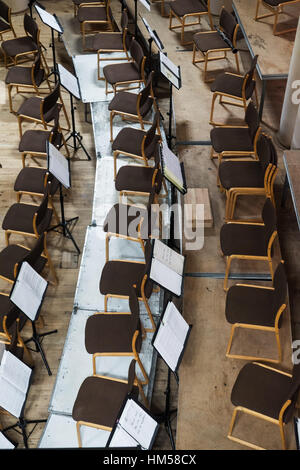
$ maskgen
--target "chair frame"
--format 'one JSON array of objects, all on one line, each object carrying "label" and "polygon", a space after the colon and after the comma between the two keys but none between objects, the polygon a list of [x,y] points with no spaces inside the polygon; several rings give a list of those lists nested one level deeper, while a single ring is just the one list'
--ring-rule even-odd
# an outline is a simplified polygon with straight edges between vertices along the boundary
[{"label": "chair frame", "polygon": [[[80,29],[82,36],[82,43],[84,51],[88,50],[86,47],[86,35],[93,34],[97,31],[88,31],[86,28],[87,25],[97,25],[101,26],[106,25],[110,31],[114,30],[112,22],[110,16],[110,4],[111,0],[105,0],[107,1],[102,1],[91,3],[83,3],[78,6],[78,13],[81,8],[92,8],[97,6],[106,8],[106,21],[98,20],[86,20],[80,23]],[[100,32],[102,30],[97,30]]]},{"label": "chair frame", "polygon": [[[228,291],[228,286],[227,288],[229,274],[232,260],[235,259],[256,260],[267,261],[269,265],[270,273],[273,280],[273,269],[271,252],[274,241],[277,235],[277,230],[274,230],[269,239],[267,249],[267,256],[242,255],[234,254],[226,256],[226,267],[224,281],[224,291]],[[264,223],[259,222],[239,221],[231,221],[227,224],[238,224],[251,225],[264,226]]]},{"label": "chair frame", "polygon": [[[231,48],[227,47],[216,49],[211,49],[204,52],[200,51],[203,57],[203,58],[196,59],[197,46],[194,41],[193,46],[193,51],[192,62],[194,65],[198,63],[204,63],[204,82],[208,83],[215,79],[207,79],[207,72],[208,62],[218,60],[227,59],[227,52],[231,52]],[[239,28],[239,24],[237,24],[234,31],[233,40],[233,46],[236,47],[236,41]],[[239,65],[238,52],[234,54],[236,62],[237,72],[240,75],[240,69]],[[210,54],[219,52],[224,52],[223,56],[214,56],[210,57]],[[211,33],[215,33],[217,31],[207,31],[205,32],[201,32],[197,33],[198,35]]]},{"label": "chair frame", "polygon": [[[257,0],[255,16],[255,21],[257,21],[261,19],[273,16],[275,16],[274,20],[273,29],[273,35],[279,35],[287,33],[296,31],[297,27],[292,28],[288,28],[278,32],[277,29],[278,21],[280,13],[281,14],[290,15],[284,11],[284,7],[287,5],[299,4],[300,0],[291,0],[287,2],[281,3],[280,3],[276,6],[272,6],[266,3],[262,0]],[[261,5],[271,11],[271,13],[269,13],[263,14],[259,16],[259,9]]]},{"label": "chair frame", "polygon": [[[27,151],[23,151],[22,153],[21,151],[22,164],[23,168],[25,168],[25,164],[26,156],[29,155],[30,155],[32,159],[34,156],[39,157],[46,157],[47,159],[47,153],[45,152],[39,152]],[[63,133],[61,132],[63,144],[65,148],[67,156],[67,157],[71,157],[70,156],[69,150],[64,137]],[[51,143],[53,138],[53,131],[51,131],[49,139],[50,144]],[[40,132],[49,132],[48,130],[44,129],[39,129]]]},{"label": "chair frame", "polygon": [[[116,82],[116,83],[112,85],[113,90],[109,89],[109,84],[107,80],[105,78],[105,91],[106,95],[110,93],[114,93],[115,96],[117,92],[122,91],[132,90],[136,89],[140,89],[142,84],[145,84],[145,68],[146,56],[144,56],[142,60],[141,71],[141,78],[137,80],[125,81]],[[133,63],[134,61],[135,60],[129,59],[128,63]],[[137,86],[133,87],[129,86],[132,84],[137,84]],[[127,86],[124,89],[123,86]],[[119,90],[118,87],[122,87]]]},{"label": "chair frame", "polygon": [[[226,93],[217,91],[213,92],[210,117],[209,124],[216,126],[220,126],[224,127],[223,123],[218,123],[213,120],[214,109],[216,98],[219,97],[219,104],[226,104],[230,105],[244,108],[245,112],[247,108],[246,89],[246,85],[249,74],[248,73],[244,76],[240,74],[237,74],[229,72],[225,72],[226,75],[230,75],[239,77],[244,78],[242,86],[242,97],[240,97]],[[256,85],[256,81],[254,75],[251,81],[255,82],[254,90],[256,99],[256,103],[258,104],[258,99]],[[230,100],[224,100],[223,97],[229,98]],[[249,96],[249,101],[251,98]],[[236,100],[235,102],[231,100]],[[236,127],[238,126],[233,126]]]},{"label": "chair frame", "polygon": [[[231,421],[228,436],[227,434],[228,439],[256,450],[266,450],[258,445],[253,444],[249,442],[236,437],[232,435],[233,429],[235,424],[236,418],[238,411],[243,412],[247,414],[264,420],[279,426],[283,450],[286,450],[286,443],[285,439],[284,428],[285,424],[283,420],[284,413],[285,411],[291,403],[291,401],[289,398],[283,405],[280,411],[278,419],[275,419],[263,414],[254,411],[244,407],[240,406],[236,406],[234,409]],[[292,377],[292,374],[279,370],[273,368],[267,365],[259,363],[253,362],[257,365],[289,377]]]},{"label": "chair frame", "polygon": [[166,15],[165,10],[165,0],[151,0],[151,3],[160,3],[161,5],[161,16],[163,17],[167,17],[170,15]]},{"label": "chair frame", "polygon": [[11,19],[11,8],[10,6],[9,8],[7,4],[8,9],[8,23],[10,27],[10,28],[7,29],[0,32],[0,40],[3,41],[3,34],[5,34],[9,32],[12,32],[15,39],[17,36],[14,29]]},{"label": "chair frame", "polygon": [[[181,45],[189,45],[193,43],[192,41],[184,41],[184,33],[185,27],[197,25],[201,24],[201,17],[208,15],[211,31],[214,27],[210,10],[210,0],[207,0],[207,12],[198,12],[182,15],[184,16],[180,17],[172,10],[172,4],[170,4],[169,23],[169,29],[174,30],[180,28],[181,30]],[[173,26],[172,23],[173,17],[177,19],[180,24]],[[197,21],[193,21],[188,23],[187,20],[192,17],[198,19]]]}]

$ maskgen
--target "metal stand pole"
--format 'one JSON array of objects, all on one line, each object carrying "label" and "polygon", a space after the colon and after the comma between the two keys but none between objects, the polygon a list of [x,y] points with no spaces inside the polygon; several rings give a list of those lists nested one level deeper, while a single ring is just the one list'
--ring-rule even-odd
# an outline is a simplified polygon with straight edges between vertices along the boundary
[{"label": "metal stand pole", "polygon": [[36,328],[35,323],[36,322],[32,321],[32,326],[33,334],[31,338],[25,341],[25,344],[32,341],[34,342],[36,348],[35,351],[40,353],[43,361],[48,372],[48,375],[51,376],[52,374],[50,368],[46,359],[45,354],[41,345],[40,338],[42,338],[51,334],[57,333],[57,330],[53,330],[49,332],[38,334]]},{"label": "metal stand pole", "polygon": [[177,413],[177,409],[170,410],[170,398],[171,388],[170,384],[171,378],[171,371],[169,367],[168,369],[168,376],[167,385],[165,393],[166,398],[165,401],[165,412],[160,415],[157,417],[159,421],[159,422],[164,423],[165,429],[169,437],[172,449],[173,450],[175,450],[175,442],[172,429],[171,426],[171,415]]}]

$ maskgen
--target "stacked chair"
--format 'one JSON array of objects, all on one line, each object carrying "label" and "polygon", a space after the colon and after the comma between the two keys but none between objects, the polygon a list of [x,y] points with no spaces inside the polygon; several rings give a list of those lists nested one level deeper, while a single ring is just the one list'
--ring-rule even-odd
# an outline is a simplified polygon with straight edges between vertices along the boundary
[{"label": "stacked chair", "polygon": [[[203,17],[207,17],[211,28],[213,31],[213,24],[212,17],[210,9],[210,0],[176,0],[170,3],[169,25],[169,29],[172,30],[180,28],[181,38],[181,44],[184,45],[193,44],[189,41],[186,41],[184,36],[186,28],[190,26],[198,25]],[[173,25],[173,18],[176,18],[179,24]],[[190,18],[197,19],[193,21],[189,21]]]},{"label": "stacked chair", "polygon": [[111,10],[110,6],[111,0],[85,2],[74,2],[75,10],[75,14],[80,24],[80,28],[82,37],[83,50],[89,50],[90,48],[87,44],[86,35],[93,34],[97,31],[101,31],[104,25],[109,31],[114,31],[114,21]]}]

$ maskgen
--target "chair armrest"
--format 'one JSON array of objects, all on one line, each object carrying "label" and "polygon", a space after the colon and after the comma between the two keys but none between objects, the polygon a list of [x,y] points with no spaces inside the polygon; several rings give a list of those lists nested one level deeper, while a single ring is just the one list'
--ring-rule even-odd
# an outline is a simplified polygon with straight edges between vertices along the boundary
[{"label": "chair armrest", "polygon": [[238,283],[237,285],[236,283],[236,286],[243,287],[255,288],[259,289],[263,289],[270,290],[274,291],[275,289],[274,287],[266,286],[251,285],[251,284]]}]

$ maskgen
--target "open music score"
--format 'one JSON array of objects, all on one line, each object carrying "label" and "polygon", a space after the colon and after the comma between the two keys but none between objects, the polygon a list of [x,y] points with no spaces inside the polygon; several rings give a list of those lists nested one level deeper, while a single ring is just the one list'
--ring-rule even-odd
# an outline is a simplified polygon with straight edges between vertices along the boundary
[{"label": "open music score", "polygon": [[41,6],[36,2],[34,6],[42,22],[60,34],[64,33],[63,32],[63,29],[58,19],[54,13],[53,15],[48,12]]},{"label": "open music score", "polygon": [[183,282],[183,276],[185,260],[185,257],[169,247],[165,243],[155,238],[154,243],[150,272],[150,278],[160,286],[168,290],[177,296],[180,296],[182,292]]},{"label": "open music score", "polygon": [[183,163],[180,163],[179,158],[171,151],[166,143],[162,142],[160,149],[160,153],[162,172],[165,177],[169,181],[184,195],[187,191],[185,178],[184,167]]},{"label": "open music score", "polygon": [[70,72],[64,67],[60,64],[57,64],[60,82],[61,85],[70,93],[78,99],[81,100],[81,91],[79,85],[78,78]]},{"label": "open music score", "polygon": [[59,182],[68,190],[71,186],[71,182],[69,161],[51,142],[47,141],[47,151],[48,165],[48,169],[51,174],[56,177]]}]

